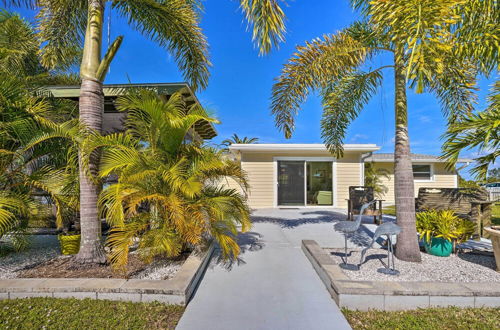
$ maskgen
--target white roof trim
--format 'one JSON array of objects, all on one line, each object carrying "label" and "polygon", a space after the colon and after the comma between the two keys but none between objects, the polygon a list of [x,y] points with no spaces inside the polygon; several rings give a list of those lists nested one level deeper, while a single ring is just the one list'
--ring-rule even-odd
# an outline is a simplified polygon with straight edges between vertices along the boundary
[{"label": "white roof trim", "polygon": [[[328,150],[324,144],[288,144],[284,143],[282,144],[233,144],[229,146],[229,150],[250,151],[259,151],[263,152],[270,151],[323,151],[327,152]],[[374,144],[343,144],[344,151],[360,151],[365,152],[372,151],[376,151],[381,148]]]}]

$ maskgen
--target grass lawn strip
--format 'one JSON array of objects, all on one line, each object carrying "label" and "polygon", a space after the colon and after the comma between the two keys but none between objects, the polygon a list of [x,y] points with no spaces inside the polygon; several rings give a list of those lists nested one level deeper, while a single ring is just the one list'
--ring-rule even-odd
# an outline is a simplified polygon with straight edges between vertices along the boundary
[{"label": "grass lawn strip", "polygon": [[499,203],[492,205],[492,224],[496,225],[500,225],[500,201]]},{"label": "grass lawn strip", "polygon": [[377,311],[373,310],[368,312],[354,311],[343,309],[342,311],[353,329],[406,329],[477,329],[500,329],[500,308],[466,308],[462,309],[453,307],[447,308],[437,308],[421,309],[410,311],[399,311],[395,312]]},{"label": "grass lawn strip", "polygon": [[46,328],[55,329],[174,329],[182,315],[185,307],[176,305],[167,305],[159,303],[137,303],[87,299],[83,300],[73,299],[39,298],[24,299],[4,300],[0,301],[0,328],[5,329],[31,328],[36,329]]}]

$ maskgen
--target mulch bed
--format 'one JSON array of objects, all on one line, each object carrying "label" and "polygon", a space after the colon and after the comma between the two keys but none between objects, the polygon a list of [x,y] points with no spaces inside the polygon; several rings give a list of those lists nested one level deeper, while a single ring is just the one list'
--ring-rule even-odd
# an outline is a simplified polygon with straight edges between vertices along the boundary
[{"label": "mulch bed", "polygon": [[[123,278],[127,279],[146,269],[149,265],[140,259],[138,255],[131,254],[129,257],[128,264],[125,270],[115,270],[109,265],[83,265],[75,261],[74,257],[70,256],[58,257],[25,269],[18,274],[18,278]],[[185,255],[178,256],[179,260],[187,258]]]}]

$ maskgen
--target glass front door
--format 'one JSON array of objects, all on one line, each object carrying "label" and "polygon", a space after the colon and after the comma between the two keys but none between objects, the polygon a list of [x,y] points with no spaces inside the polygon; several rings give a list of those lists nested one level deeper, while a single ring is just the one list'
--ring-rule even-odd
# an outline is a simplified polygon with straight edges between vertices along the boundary
[{"label": "glass front door", "polygon": [[298,161],[278,161],[277,165],[278,177],[278,188],[277,201],[279,206],[333,206],[333,182],[332,161]]}]

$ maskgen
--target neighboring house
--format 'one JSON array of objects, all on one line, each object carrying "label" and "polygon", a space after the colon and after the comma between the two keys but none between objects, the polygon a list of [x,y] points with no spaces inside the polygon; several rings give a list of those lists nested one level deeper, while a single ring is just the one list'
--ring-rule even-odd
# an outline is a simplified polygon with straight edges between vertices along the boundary
[{"label": "neighboring house", "polygon": [[[348,186],[359,186],[364,184],[364,162],[373,161],[376,167],[385,168],[390,172],[389,179],[382,178],[384,183],[389,189],[384,198],[387,204],[394,204],[393,159],[393,154],[373,154],[380,148],[374,144],[344,144],[344,157],[337,159],[331,155],[323,144],[233,144],[228,148],[240,160],[242,169],[247,172],[250,188],[248,195],[250,207],[255,208],[288,207],[323,207],[327,206],[343,208],[347,208]],[[458,181],[456,171],[446,169],[445,163],[434,156],[413,154],[416,195],[419,187],[457,187]],[[460,159],[461,163],[472,161]]]},{"label": "neighboring house", "polygon": [[[103,86],[104,98],[105,105],[103,119],[102,129],[104,133],[119,131],[123,128],[123,120],[126,114],[122,112],[118,112],[115,107],[115,101],[118,96],[124,95],[132,90],[142,88],[155,91],[157,94],[168,99],[173,93],[178,92],[182,94],[187,105],[199,104],[198,100],[187,83],[157,83],[135,84],[111,84]],[[196,124],[190,136],[186,137],[189,140],[204,140],[213,138],[218,134],[211,123],[205,121],[201,121]],[[78,101],[80,92],[79,86],[52,86],[45,88],[52,97],[68,99]]]}]

